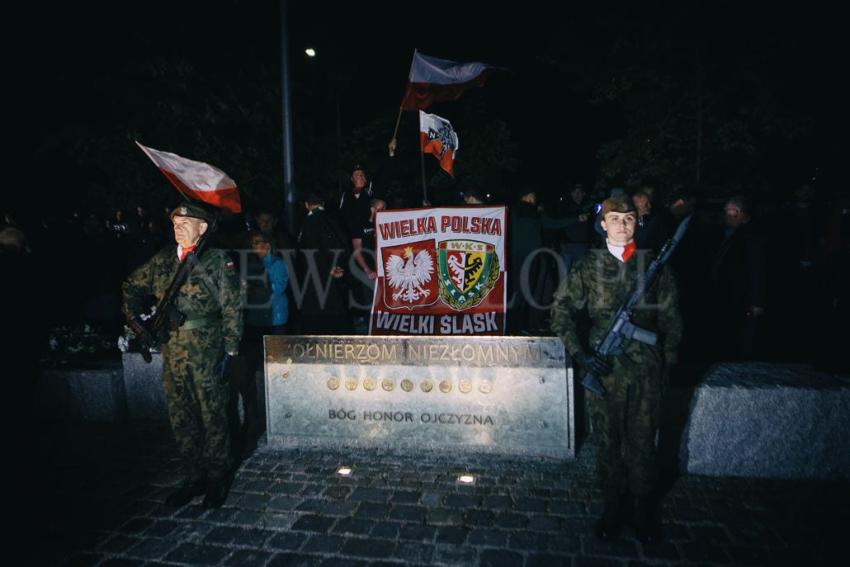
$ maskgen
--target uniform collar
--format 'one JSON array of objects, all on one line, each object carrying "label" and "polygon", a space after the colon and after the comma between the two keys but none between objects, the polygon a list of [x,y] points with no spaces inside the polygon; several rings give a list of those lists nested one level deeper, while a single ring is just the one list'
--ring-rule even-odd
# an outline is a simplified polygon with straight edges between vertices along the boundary
[{"label": "uniform collar", "polygon": [[182,261],[186,253],[187,254],[193,251],[197,248],[197,245],[190,246],[185,250],[185,254],[182,245],[178,244],[176,249],[176,253],[178,260]]},{"label": "uniform collar", "polygon": [[636,248],[636,245],[633,240],[625,245],[619,245],[612,243],[606,239],[607,248],[611,255],[621,262],[627,262],[632,256]]}]

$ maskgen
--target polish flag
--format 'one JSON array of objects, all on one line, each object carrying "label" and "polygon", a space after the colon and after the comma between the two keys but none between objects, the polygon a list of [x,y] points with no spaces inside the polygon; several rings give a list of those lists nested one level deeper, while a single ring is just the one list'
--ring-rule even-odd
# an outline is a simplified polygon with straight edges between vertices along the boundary
[{"label": "polish flag", "polygon": [[428,108],[432,103],[458,99],[464,91],[474,86],[482,86],[491,72],[500,68],[488,64],[477,62],[462,63],[424,55],[415,50],[406,86],[405,94],[401,105],[403,110],[419,110]]},{"label": "polish flag", "polygon": [[235,213],[242,212],[241,203],[236,184],[227,174],[217,168],[205,163],[184,158],[176,154],[157,150],[145,146],[136,141],[136,143],[154,163],[171,183],[182,193],[189,197]]},{"label": "polish flag", "polygon": [[453,177],[453,166],[455,155],[459,147],[459,140],[450,122],[436,115],[426,113],[420,110],[420,146],[422,152],[432,154],[439,160],[441,168]]}]

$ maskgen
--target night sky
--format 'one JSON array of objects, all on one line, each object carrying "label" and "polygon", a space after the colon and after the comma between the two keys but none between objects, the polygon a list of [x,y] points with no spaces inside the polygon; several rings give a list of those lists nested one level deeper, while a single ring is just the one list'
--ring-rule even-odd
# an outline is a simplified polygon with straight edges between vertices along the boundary
[{"label": "night sky", "polygon": [[[288,11],[295,128],[332,136],[335,129],[334,95],[341,91],[340,118],[343,136],[379,118],[394,123],[414,47],[426,54],[458,61],[483,61],[509,69],[493,76],[485,87],[467,93],[461,101],[437,104],[428,110],[447,118],[462,132],[468,103],[506,124],[516,148],[517,169],[508,183],[535,183],[554,195],[575,181],[592,185],[597,177],[599,145],[620,136],[629,124],[618,104],[590,101],[589,76],[600,84],[610,69],[612,77],[625,65],[654,67],[660,61],[616,60],[613,48],[626,37],[638,37],[664,46],[655,52],[671,59],[675,77],[685,81],[692,71],[686,62],[699,44],[703,64],[711,71],[707,80],[754,108],[767,92],[772,112],[804,122],[805,132],[765,153],[768,159],[752,166],[772,171],[767,177],[786,190],[815,176],[838,180],[838,137],[845,100],[838,87],[843,81],[837,18],[816,8],[773,4],[744,8],[733,2],[572,3],[526,2],[495,9],[493,4],[346,3],[314,1],[292,2]],[[204,99],[208,94],[266,81],[269,93],[279,93],[279,3],[230,0],[225,2],[154,2],[30,7],[24,18],[33,32],[17,51],[26,54],[13,64],[21,86],[27,125],[22,134],[25,161],[43,174],[42,183],[105,187],[121,192],[113,170],[78,158],[74,148],[77,141],[102,138],[106,147],[98,155],[109,156],[109,144],[128,167],[149,167],[127,137],[128,130],[153,147],[202,159],[176,123],[172,132],[158,109],[175,97]],[[190,66],[207,80],[182,86],[197,91],[186,94],[167,80],[151,81],[148,70],[159,61],[177,61]],[[225,144],[228,137],[239,140],[239,124],[209,124],[208,133]],[[404,113],[400,141],[402,149],[416,144],[414,114]],[[280,104],[267,114],[264,136],[280,140]],[[249,176],[238,163],[216,163],[239,181]],[[262,167],[280,168],[280,157],[271,154]],[[315,164],[295,162],[296,179]],[[319,56],[309,61],[302,52],[308,45],[316,48]],[[760,68],[758,82],[748,80],[747,69]],[[155,175],[141,172],[143,181],[154,183]],[[110,130],[121,130],[123,137],[109,137]],[[244,125],[256,132],[258,124]]]}]

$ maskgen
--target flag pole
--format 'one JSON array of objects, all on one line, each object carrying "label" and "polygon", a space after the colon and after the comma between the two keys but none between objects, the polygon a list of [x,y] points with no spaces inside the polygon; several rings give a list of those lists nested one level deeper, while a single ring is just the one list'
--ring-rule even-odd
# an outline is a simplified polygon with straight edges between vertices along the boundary
[{"label": "flag pole", "polygon": [[404,104],[407,98],[407,92],[400,106],[399,112],[397,118],[397,119],[393,133],[392,138],[396,138],[397,136],[398,129],[400,124],[400,119],[404,108]]},{"label": "flag pole", "polygon": [[[400,122],[400,120],[404,107],[406,101],[410,94],[410,90],[406,85],[404,97],[401,103],[399,111],[392,138],[396,138]],[[415,48],[413,57],[415,58],[417,50]]]}]

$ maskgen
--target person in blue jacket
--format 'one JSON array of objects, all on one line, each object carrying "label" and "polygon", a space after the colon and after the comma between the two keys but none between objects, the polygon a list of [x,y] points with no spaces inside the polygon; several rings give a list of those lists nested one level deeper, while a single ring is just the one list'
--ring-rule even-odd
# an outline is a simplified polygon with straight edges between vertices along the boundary
[{"label": "person in blue jacket", "polygon": [[238,389],[243,402],[244,419],[240,436],[243,455],[250,454],[256,447],[257,442],[264,431],[264,414],[260,409],[258,390],[264,379],[263,364],[264,350],[263,337],[267,335],[280,335],[285,333],[289,315],[289,308],[286,290],[289,280],[287,264],[275,250],[274,244],[268,234],[255,230],[250,236],[250,253],[244,256],[243,281],[245,297],[244,310],[245,328],[240,352],[244,354],[242,367],[236,372]]},{"label": "person in blue jacket", "polygon": [[288,269],[284,260],[276,251],[273,243],[266,234],[256,231],[251,234],[251,246],[253,257],[249,256],[249,260],[246,296],[246,325],[261,328],[268,334],[283,334],[288,320],[289,311],[286,293],[289,277]]}]

